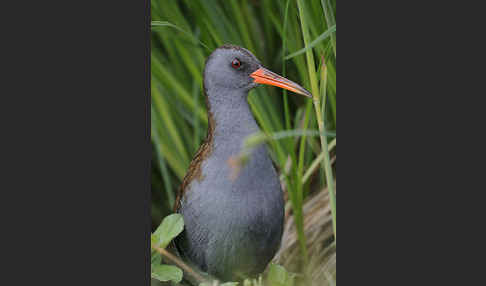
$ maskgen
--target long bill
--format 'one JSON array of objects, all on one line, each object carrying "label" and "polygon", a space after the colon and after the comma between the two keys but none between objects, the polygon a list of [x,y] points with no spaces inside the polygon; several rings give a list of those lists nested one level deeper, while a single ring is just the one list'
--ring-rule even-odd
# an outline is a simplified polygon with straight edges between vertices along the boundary
[{"label": "long bill", "polygon": [[254,80],[255,84],[256,83],[271,85],[286,89],[291,91],[295,93],[303,95],[307,97],[312,97],[311,93],[309,92],[298,84],[287,79],[263,67],[261,67],[250,75]]}]

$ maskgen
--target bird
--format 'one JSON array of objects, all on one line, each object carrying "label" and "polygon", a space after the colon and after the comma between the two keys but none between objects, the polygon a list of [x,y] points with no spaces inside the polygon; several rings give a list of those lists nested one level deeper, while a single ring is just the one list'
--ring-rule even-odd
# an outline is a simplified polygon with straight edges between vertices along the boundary
[{"label": "bird", "polygon": [[313,97],[308,91],[299,85],[265,68],[255,56],[245,48],[228,44],[215,49],[206,60],[203,75],[203,82],[208,118],[208,128],[206,137],[193,158],[180,186],[174,207],[175,212],[181,214],[184,220],[184,231],[174,239],[177,252],[185,260],[198,267],[200,271],[224,281],[240,281],[247,277],[254,277],[263,272],[278,250],[282,239],[284,220],[284,200],[279,178],[265,145],[261,144],[253,150],[235,177],[231,175],[232,171],[228,161],[239,154],[246,137],[260,131],[247,100],[249,91],[261,84],[277,86],[308,97]]}]

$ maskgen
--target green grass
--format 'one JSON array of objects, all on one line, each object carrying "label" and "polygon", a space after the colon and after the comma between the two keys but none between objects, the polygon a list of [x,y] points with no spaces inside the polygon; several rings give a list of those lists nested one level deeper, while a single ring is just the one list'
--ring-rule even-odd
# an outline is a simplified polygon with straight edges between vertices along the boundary
[{"label": "green grass", "polygon": [[[250,91],[249,102],[257,121],[265,133],[269,135],[266,139],[272,158],[282,174],[297,229],[304,266],[308,260],[303,224],[302,206],[306,197],[328,185],[334,233],[336,233],[336,207],[334,177],[329,150],[336,145],[336,21],[334,0],[235,1],[229,0],[152,0],[151,76],[152,102],[151,114],[153,155],[152,164],[152,214],[154,230],[164,217],[171,213],[176,192],[193,156],[206,134],[207,122],[202,85],[202,73],[206,57],[217,47],[226,43],[239,45],[252,51],[266,67],[302,85],[313,94],[313,101],[275,87],[259,87]],[[291,136],[275,137],[288,130],[294,130]]]}]

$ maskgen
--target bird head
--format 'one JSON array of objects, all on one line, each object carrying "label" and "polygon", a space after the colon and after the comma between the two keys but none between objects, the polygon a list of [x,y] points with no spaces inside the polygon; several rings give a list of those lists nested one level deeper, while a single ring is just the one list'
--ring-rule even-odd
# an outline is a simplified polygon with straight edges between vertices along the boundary
[{"label": "bird head", "polygon": [[308,97],[313,97],[308,91],[296,83],[289,80],[263,67],[259,60],[249,51],[241,47],[229,45],[225,45],[216,49],[209,57],[206,62],[204,73],[204,81],[205,87],[223,88],[229,90],[243,90],[247,91],[261,84],[271,85],[286,89],[298,94]]}]

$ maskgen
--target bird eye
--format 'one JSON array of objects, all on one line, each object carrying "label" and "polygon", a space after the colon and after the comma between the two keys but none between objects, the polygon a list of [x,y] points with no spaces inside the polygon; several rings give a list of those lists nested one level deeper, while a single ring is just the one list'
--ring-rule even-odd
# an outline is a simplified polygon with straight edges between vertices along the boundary
[{"label": "bird eye", "polygon": [[237,59],[235,58],[232,62],[232,66],[234,69],[238,69],[241,65],[241,62]]}]

